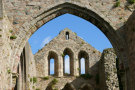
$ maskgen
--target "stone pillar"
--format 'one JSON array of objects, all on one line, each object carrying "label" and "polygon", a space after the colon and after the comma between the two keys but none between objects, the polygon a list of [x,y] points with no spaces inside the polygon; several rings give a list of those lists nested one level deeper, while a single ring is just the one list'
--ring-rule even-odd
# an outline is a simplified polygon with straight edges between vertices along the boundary
[{"label": "stone pillar", "polygon": [[101,60],[100,63],[101,61],[99,70],[100,72],[100,88],[103,90],[119,90],[119,86],[117,74],[116,63],[116,55],[113,49],[108,49],[104,50],[102,54]]},{"label": "stone pillar", "polygon": [[[48,76],[50,74],[49,71],[50,71],[49,66],[50,68],[49,64],[49,60],[46,58],[44,61],[43,59],[44,63],[44,67],[43,65],[44,71],[44,76]],[[41,66],[41,68],[42,68],[42,67]]]},{"label": "stone pillar", "polygon": [[79,68],[79,61],[78,54],[75,54],[74,65],[74,76],[79,76],[80,69]]},{"label": "stone pillar", "polygon": [[58,77],[62,77],[63,75],[63,69],[64,71],[63,66],[63,57],[60,55],[58,56],[59,60],[58,58],[59,63],[58,68]]}]

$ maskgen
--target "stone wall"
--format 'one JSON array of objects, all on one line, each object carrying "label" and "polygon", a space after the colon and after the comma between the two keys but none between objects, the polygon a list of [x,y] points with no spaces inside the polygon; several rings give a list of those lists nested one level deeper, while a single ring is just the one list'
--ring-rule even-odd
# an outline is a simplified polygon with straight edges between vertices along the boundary
[{"label": "stone wall", "polygon": [[99,67],[100,74],[99,72],[100,75],[100,79],[99,77],[100,81],[100,86],[101,90],[119,90],[119,84],[117,75],[116,60],[116,55],[114,50],[112,49],[107,49],[103,51],[100,63],[100,69]]},{"label": "stone wall", "polygon": [[[16,73],[18,64],[20,59],[21,52],[22,52],[25,45],[30,36],[41,26],[54,18],[55,18],[66,13],[70,13],[80,17],[90,22],[91,22],[99,28],[105,34],[112,44],[121,63],[124,63],[124,66],[128,66],[123,69],[126,69],[125,76],[125,82],[126,90],[130,90],[134,89],[134,57],[134,13],[131,17],[126,25],[125,30],[124,28],[122,32],[120,29],[127,20],[134,10],[134,4],[130,4],[125,0],[120,0],[121,2],[119,7],[114,8],[114,5],[117,3],[112,0],[97,0],[99,1],[91,0],[39,0],[35,1],[29,0],[0,0],[0,49],[0,81],[0,85],[1,83],[0,89],[8,89],[13,87],[12,84],[12,76],[11,72]],[[18,37],[16,38],[18,39],[10,40],[10,36],[12,36],[12,34]],[[10,32],[10,30],[13,30],[13,33]],[[129,59],[129,65],[127,64]],[[130,75],[132,75],[131,76],[130,80],[129,79]],[[4,4],[5,8],[3,6]]]},{"label": "stone wall", "polygon": [[[37,68],[37,72],[38,76],[48,76],[49,74],[49,70],[48,72],[49,66],[48,67],[49,63],[50,56],[55,59],[55,57],[58,57],[58,59],[53,61],[55,61],[56,68],[55,66],[55,71],[57,74],[56,76],[60,77],[63,76],[64,60],[63,59],[65,55],[69,55],[70,59],[70,74],[74,76],[78,76],[80,71],[79,68],[79,62],[81,58],[85,58],[85,63],[87,67],[84,69],[86,69],[86,73],[94,74],[94,76],[96,72],[97,74],[97,68],[94,67],[96,63],[100,60],[100,57],[101,53],[94,48],[79,37],[75,33],[68,29],[64,29],[66,30],[61,31],[59,35],[52,40],[43,48],[37,53],[35,55],[36,64]],[[70,33],[69,34],[69,38],[70,39],[66,40],[66,32]]]},{"label": "stone wall", "polygon": [[[1,12],[0,10],[1,14],[0,12],[1,15],[0,20],[0,85],[1,83],[0,88],[1,90],[8,89],[12,87],[11,82],[12,84],[12,77],[11,79],[12,75],[12,64],[13,62],[9,59],[11,58],[12,48],[11,49],[12,44],[9,44],[11,43],[9,42],[13,40],[10,40],[10,36],[13,34],[9,31],[14,29],[13,28],[13,27],[11,23],[8,19],[6,15],[5,16],[4,11]],[[3,7],[0,3],[0,7],[1,7],[0,9],[1,11]],[[1,0],[0,1],[1,3]]]},{"label": "stone wall", "polygon": [[126,54],[128,55],[128,59],[126,71],[128,71],[128,80],[129,80],[131,84],[127,83],[127,87],[128,85],[130,88],[130,90],[134,90],[135,88],[135,10],[134,13],[131,15],[123,29],[125,30],[125,36],[127,44],[127,50]]},{"label": "stone wall", "polygon": [[[33,88],[34,86],[35,88],[35,84],[32,79],[35,78],[36,78],[36,67],[35,63],[34,56],[32,53],[31,48],[28,42],[27,42],[25,47],[25,51],[26,65],[26,90],[32,90]],[[32,80],[32,81],[31,82],[31,80]]]}]

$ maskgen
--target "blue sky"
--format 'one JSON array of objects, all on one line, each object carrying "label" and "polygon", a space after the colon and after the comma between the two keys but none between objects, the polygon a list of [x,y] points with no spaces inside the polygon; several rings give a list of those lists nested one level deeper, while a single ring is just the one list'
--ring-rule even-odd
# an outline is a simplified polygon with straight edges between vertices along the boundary
[{"label": "blue sky", "polygon": [[112,46],[108,39],[106,37],[96,26],[85,20],[79,17],[69,14],[65,14],[63,15],[58,17],[50,21],[41,27],[30,37],[29,42],[31,46],[32,50],[32,53],[35,54],[39,49],[43,48],[46,43],[47,43],[59,34],[60,31],[66,29],[64,28],[68,28],[74,32],[76,32],[79,37],[80,37],[88,43],[94,47],[101,52],[105,49],[107,48],[111,48]]}]

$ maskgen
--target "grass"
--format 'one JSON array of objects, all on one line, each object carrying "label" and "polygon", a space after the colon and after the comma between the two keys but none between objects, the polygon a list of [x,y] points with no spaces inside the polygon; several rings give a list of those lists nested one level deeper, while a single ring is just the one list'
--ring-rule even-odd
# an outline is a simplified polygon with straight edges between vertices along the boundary
[{"label": "grass", "polygon": [[30,77],[30,82],[36,83],[37,82],[37,78],[35,77],[31,78]]},{"label": "grass", "polygon": [[14,32],[12,31],[14,30],[9,30],[10,33]]},{"label": "grass", "polygon": [[10,68],[9,70],[8,68],[7,73],[10,74],[11,72]]},{"label": "grass", "polygon": [[63,57],[66,55],[62,54],[60,55]]},{"label": "grass", "polygon": [[127,1],[131,4],[134,4],[135,2],[135,0],[129,0]]},{"label": "grass", "polygon": [[36,88],[36,90],[41,90],[38,88]]},{"label": "grass", "polygon": [[55,77],[52,81],[52,84],[55,85],[58,81]]},{"label": "grass", "polygon": [[10,36],[10,39],[12,40],[18,38],[14,35]]},{"label": "grass", "polygon": [[36,83],[37,82],[37,78],[35,77],[33,77],[33,83]]},{"label": "grass", "polygon": [[119,7],[120,6],[120,2],[121,1],[117,0],[115,4],[115,7]]},{"label": "grass", "polygon": [[42,78],[45,80],[48,80],[50,78],[47,76]]}]

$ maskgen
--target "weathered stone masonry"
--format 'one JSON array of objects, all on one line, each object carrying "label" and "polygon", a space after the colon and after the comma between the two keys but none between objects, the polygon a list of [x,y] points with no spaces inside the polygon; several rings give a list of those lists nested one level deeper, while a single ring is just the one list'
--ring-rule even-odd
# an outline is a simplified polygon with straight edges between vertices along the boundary
[{"label": "weathered stone masonry", "polygon": [[[70,74],[74,76],[76,76],[80,75],[80,69],[79,71],[80,65],[80,60],[81,58],[85,58],[85,72],[89,74],[91,70],[92,71],[91,67],[95,65],[100,59],[101,53],[95,49],[76,35],[77,34],[68,29],[66,29],[62,31],[61,30],[60,34],[51,41],[43,48],[39,52],[35,54],[35,58],[37,66],[37,72],[38,76],[48,76],[49,74],[49,65],[50,61],[48,61],[52,58],[54,58],[55,71],[55,75],[59,77],[63,76],[64,72],[64,65],[65,65],[64,61],[64,57],[65,55],[69,55],[70,59]],[[98,72],[95,69],[95,73]],[[94,73],[92,73],[90,74],[94,74]],[[68,37],[67,35],[68,32]]]},{"label": "weathered stone masonry", "polygon": [[[26,43],[30,37],[36,30],[47,22],[57,17],[66,13],[69,13],[80,17],[92,23],[98,27],[106,36],[109,39],[113,46],[118,58],[120,62],[120,66],[124,66],[123,70],[124,72],[123,78],[125,89],[126,90],[134,90],[135,82],[134,75],[135,77],[134,68],[135,66],[133,62],[134,62],[134,51],[135,53],[134,47],[135,49],[134,43],[135,39],[134,38],[134,18],[135,16],[133,12],[134,10],[134,4],[130,4],[125,0],[120,0],[120,3],[121,2],[119,7],[114,7],[115,2],[112,0],[97,0],[99,1],[91,0],[36,0],[38,1],[32,0],[23,1],[21,0],[0,0],[0,33],[0,67],[0,85],[1,83],[0,89],[11,89],[12,87],[12,74],[10,73],[8,75],[7,71],[11,71],[11,72],[16,73],[21,54]],[[17,37],[16,39],[10,40],[10,38],[11,34]],[[10,33],[9,32],[10,28],[14,32]],[[133,15],[128,19],[131,14]],[[129,21],[124,25],[127,20]]]}]

